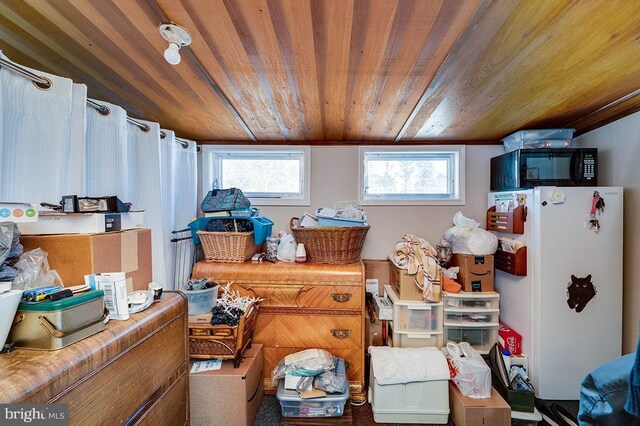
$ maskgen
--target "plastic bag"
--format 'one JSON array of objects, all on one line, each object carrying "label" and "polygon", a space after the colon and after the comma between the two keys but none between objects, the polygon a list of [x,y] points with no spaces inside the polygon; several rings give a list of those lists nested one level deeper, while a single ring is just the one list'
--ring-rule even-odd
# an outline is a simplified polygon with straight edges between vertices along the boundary
[{"label": "plastic bag", "polygon": [[50,269],[47,259],[47,253],[39,248],[23,253],[18,261],[15,265],[18,275],[13,282],[12,289],[22,290],[22,291],[34,288],[49,286],[64,286],[57,272]]},{"label": "plastic bag", "polygon": [[23,252],[23,248],[19,241],[20,236],[20,232],[17,226],[11,222],[0,222],[0,265],[1,265],[10,258],[20,256]]},{"label": "plastic bag", "polygon": [[451,380],[455,383],[462,394],[469,397],[476,398],[487,398],[491,396],[491,370],[482,357],[468,342],[453,343],[449,342],[442,350],[449,364],[451,375]]},{"label": "plastic bag", "polygon": [[469,254],[476,255],[491,255],[496,252],[498,244],[498,239],[496,235],[483,229],[479,228],[479,223],[472,219],[466,217],[459,211],[454,215],[453,222],[455,226],[447,230],[443,237],[452,247],[453,253]]},{"label": "plastic bag", "polygon": [[344,368],[339,368],[339,364],[345,362],[339,358],[334,358],[334,369],[320,374],[313,379],[313,387],[328,393],[345,393],[348,385],[348,382]]},{"label": "plastic bag", "polygon": [[295,262],[296,250],[296,243],[293,235],[284,233],[280,238],[280,242],[278,246],[277,253],[277,259],[281,261],[291,262]]},{"label": "plastic bag", "polygon": [[278,380],[285,377],[288,374],[296,376],[314,376],[332,370],[334,367],[333,357],[328,351],[321,349],[309,349],[304,351],[298,352],[287,356],[276,366],[272,372],[272,382],[274,387],[278,385]]}]

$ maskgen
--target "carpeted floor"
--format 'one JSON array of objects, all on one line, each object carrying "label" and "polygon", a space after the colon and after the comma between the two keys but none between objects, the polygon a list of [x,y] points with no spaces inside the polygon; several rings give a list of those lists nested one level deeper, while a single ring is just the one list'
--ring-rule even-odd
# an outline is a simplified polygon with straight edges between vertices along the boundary
[{"label": "carpeted floor", "polygon": [[[276,426],[280,424],[280,405],[275,396],[268,396],[266,395],[255,419],[254,426]],[[353,426],[377,425],[383,424],[373,422],[373,416],[370,405],[367,403],[362,406],[352,406]],[[570,412],[577,416],[578,408],[578,401],[556,401]],[[453,425],[450,421],[448,424]]]}]

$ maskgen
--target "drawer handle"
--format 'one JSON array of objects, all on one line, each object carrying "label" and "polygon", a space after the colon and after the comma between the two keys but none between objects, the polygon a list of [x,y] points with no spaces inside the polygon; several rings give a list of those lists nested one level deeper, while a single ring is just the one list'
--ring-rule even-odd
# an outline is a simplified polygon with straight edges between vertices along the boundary
[{"label": "drawer handle", "polygon": [[347,329],[332,329],[331,332],[335,338],[340,339],[344,339],[348,338],[351,332],[351,330]]},{"label": "drawer handle", "polygon": [[351,300],[352,294],[350,293],[332,293],[331,295],[334,301],[338,302],[339,303],[343,303],[347,302]]}]

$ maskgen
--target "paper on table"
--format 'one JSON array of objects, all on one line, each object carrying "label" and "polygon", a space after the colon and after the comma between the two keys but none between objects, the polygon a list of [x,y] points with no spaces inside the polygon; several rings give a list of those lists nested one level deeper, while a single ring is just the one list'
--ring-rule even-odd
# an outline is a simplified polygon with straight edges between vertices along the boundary
[{"label": "paper on table", "polygon": [[215,359],[211,360],[200,361],[194,362],[194,363],[191,369],[191,373],[195,373],[200,372],[217,370],[221,369],[223,359]]}]

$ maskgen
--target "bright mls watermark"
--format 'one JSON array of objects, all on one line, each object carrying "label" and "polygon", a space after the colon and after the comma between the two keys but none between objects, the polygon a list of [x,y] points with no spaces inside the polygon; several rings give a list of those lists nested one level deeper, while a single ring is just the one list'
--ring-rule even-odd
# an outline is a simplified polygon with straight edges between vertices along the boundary
[{"label": "bright mls watermark", "polygon": [[0,424],[9,426],[18,425],[27,425],[65,426],[69,425],[68,404],[0,404]]}]

